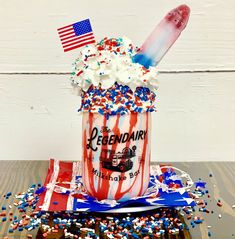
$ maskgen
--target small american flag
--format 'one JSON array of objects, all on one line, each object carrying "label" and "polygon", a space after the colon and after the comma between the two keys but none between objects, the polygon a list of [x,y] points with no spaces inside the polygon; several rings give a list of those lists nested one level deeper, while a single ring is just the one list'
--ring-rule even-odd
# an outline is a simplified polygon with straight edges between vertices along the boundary
[{"label": "small american flag", "polygon": [[57,29],[61,40],[64,51],[65,52],[90,44],[95,43],[95,39],[94,37],[89,19],[87,19],[82,21]]}]

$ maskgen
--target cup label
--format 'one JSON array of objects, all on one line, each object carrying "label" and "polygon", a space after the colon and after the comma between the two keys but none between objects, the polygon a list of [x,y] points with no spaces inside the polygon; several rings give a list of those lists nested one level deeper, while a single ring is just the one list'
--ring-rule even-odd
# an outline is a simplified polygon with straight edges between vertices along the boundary
[{"label": "cup label", "polygon": [[[128,132],[124,133],[119,134],[121,135],[116,135],[114,134],[109,136],[109,135],[104,136],[100,135],[98,137],[98,133],[99,131],[97,127],[94,127],[92,130],[90,138],[88,138],[87,149],[91,149],[93,151],[97,151],[98,149],[97,145],[104,145],[102,146],[109,145],[114,145],[118,143],[124,143],[132,141],[136,141],[143,140],[145,139],[147,134],[147,130],[143,130],[133,131],[130,135]],[[103,127],[100,132],[102,133],[105,132],[110,132],[111,130],[106,127]]]},{"label": "cup label", "polygon": [[[133,141],[145,140],[147,136],[147,130],[138,130],[131,133],[126,132],[119,134],[108,134],[112,131],[106,126],[101,128],[100,132],[103,135],[99,135],[99,129],[96,127],[93,128],[91,132],[90,138],[87,139],[87,146],[86,144],[87,149],[91,149],[93,151],[97,151],[99,146],[122,144]],[[136,156],[136,147],[135,145],[131,147],[125,147],[120,151],[109,149],[102,149],[100,153],[100,158],[101,164],[103,169],[107,169],[111,171],[116,172],[125,173],[133,168],[133,163],[132,159]],[[114,176],[105,173],[100,170],[93,168],[91,173],[96,176],[105,180],[116,181],[122,181],[127,179],[127,177],[130,179],[137,176],[139,173],[139,169],[135,172],[130,172],[129,174]]]}]

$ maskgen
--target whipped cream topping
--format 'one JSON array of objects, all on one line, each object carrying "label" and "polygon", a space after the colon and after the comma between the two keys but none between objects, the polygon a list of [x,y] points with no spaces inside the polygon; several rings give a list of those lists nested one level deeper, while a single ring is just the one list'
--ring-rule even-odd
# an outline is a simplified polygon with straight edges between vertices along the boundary
[{"label": "whipped cream topping", "polygon": [[74,64],[74,70],[71,78],[73,87],[78,88],[81,98],[81,108],[77,111],[85,112],[98,113],[108,116],[120,114],[123,115],[132,112],[140,113],[156,111],[154,103],[156,98],[154,91],[157,89],[158,85],[156,68],[152,67],[147,69],[138,63],[134,63],[132,60],[133,56],[140,50],[136,47],[134,47],[130,40],[125,37],[123,38],[105,38],[100,42],[94,45],[87,45],[80,53],[79,57]]},{"label": "whipped cream topping", "polygon": [[114,38],[109,39],[105,38],[100,42],[95,45],[88,45],[80,52],[80,56],[75,62],[71,80],[74,86],[78,86],[83,91],[87,91],[90,86],[101,87],[101,89],[107,89],[113,86],[116,82],[122,85],[127,85],[134,92],[137,87],[146,87],[152,90],[156,90],[158,86],[157,77],[157,72],[155,67],[150,67],[148,70],[138,63],[132,63],[132,57],[140,50],[134,46],[129,39],[125,37],[116,39]]}]

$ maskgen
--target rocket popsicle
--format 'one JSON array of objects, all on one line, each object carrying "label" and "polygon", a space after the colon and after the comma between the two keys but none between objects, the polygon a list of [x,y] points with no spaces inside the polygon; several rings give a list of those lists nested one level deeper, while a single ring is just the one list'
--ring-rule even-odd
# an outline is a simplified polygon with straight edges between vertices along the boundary
[{"label": "rocket popsicle", "polygon": [[149,66],[155,66],[159,63],[162,58],[178,38],[186,26],[188,22],[190,13],[190,8],[186,5],[181,5],[169,12],[160,23],[156,26],[154,30],[146,40],[140,49],[140,51],[132,58],[133,62],[138,63],[142,65],[146,68],[149,68]]}]

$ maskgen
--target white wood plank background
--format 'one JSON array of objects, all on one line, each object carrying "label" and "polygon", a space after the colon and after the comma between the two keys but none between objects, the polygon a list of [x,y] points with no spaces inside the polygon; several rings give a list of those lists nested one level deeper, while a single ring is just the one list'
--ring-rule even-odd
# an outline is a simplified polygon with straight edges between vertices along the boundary
[{"label": "white wood plank background", "polygon": [[[152,140],[152,159],[159,161],[217,160],[234,160],[235,150],[235,129],[234,125],[235,113],[235,83],[233,75],[226,73],[202,73],[192,74],[159,74],[160,87],[158,96],[159,100],[158,112],[153,115]],[[0,107],[1,111],[0,124],[0,159],[48,159],[48,157],[57,157],[61,159],[78,159],[81,154],[81,117],[75,112],[80,101],[67,82],[67,76],[61,75],[1,75],[0,80]]]},{"label": "white wood plank background", "polygon": [[132,39],[135,44],[141,44],[146,37],[169,10],[173,8],[179,4],[186,3],[191,7],[192,13],[188,28],[184,33],[171,51],[166,56],[160,67],[161,70],[188,70],[192,71],[197,70],[233,70],[235,67],[235,36],[234,32],[235,24],[235,5],[234,0],[199,0],[195,1],[191,0],[147,0],[143,1],[137,0],[98,0],[49,0],[1,0],[0,15],[1,19],[0,24],[1,33],[0,44],[0,72],[70,72],[71,68],[71,63],[79,51],[74,51],[70,53],[64,54],[61,48],[56,29],[66,25],[88,17],[91,19],[95,35],[98,40],[105,36],[119,36],[126,35]]},{"label": "white wood plank background", "polygon": [[98,40],[105,36],[119,36],[126,35],[132,39],[135,44],[139,45],[151,31],[155,25],[169,10],[182,3],[187,3],[192,9],[191,19],[187,28],[178,41],[167,55],[159,66],[160,74],[159,102],[158,113],[153,115],[152,146],[152,159],[159,161],[235,160],[235,129],[234,125],[235,117],[235,9],[235,0],[184,0],[148,0],[144,1],[136,0],[102,0],[98,1],[90,0],[56,0],[12,0],[6,1],[0,0],[0,148],[0,159],[46,159],[53,156],[62,159],[79,159],[81,154],[81,117],[75,112],[79,103],[79,98],[73,94],[68,80],[71,69],[71,65],[79,51],[63,53],[57,34],[56,28],[90,17],[95,35]]}]

